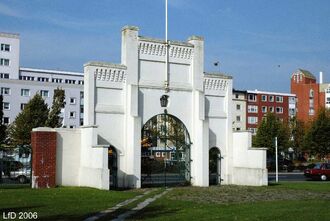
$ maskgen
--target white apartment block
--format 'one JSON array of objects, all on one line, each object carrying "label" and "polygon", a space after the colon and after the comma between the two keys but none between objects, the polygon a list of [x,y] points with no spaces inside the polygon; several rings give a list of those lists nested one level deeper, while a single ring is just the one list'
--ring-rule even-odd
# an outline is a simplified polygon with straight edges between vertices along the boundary
[{"label": "white apartment block", "polygon": [[323,83],[321,84],[320,85],[320,91],[321,93],[324,92],[324,100],[325,104],[323,105],[327,108],[330,108],[330,83]]},{"label": "white apartment block", "polygon": [[246,130],[246,101],[247,91],[237,90],[234,89],[233,92],[232,101],[232,118],[233,122],[232,125],[233,131],[242,131]]},{"label": "white apartment block", "polygon": [[26,103],[37,93],[41,94],[50,108],[52,104],[54,90],[58,88],[65,90],[65,100],[66,104],[63,110],[62,109],[63,126],[73,128],[78,127],[83,124],[83,73],[41,69],[23,68],[19,67],[20,45],[19,35],[17,34],[0,33],[0,84],[1,94],[3,95],[4,123],[8,124],[14,121],[16,117],[23,109]]}]

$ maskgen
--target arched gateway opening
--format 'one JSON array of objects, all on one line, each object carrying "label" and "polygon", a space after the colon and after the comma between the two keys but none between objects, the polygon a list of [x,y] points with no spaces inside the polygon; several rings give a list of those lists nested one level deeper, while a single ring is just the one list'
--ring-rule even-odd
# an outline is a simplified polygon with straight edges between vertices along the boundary
[{"label": "arched gateway opening", "polygon": [[220,150],[216,147],[214,147],[209,150],[209,185],[217,185],[221,183],[221,155]]},{"label": "arched gateway opening", "polygon": [[153,117],[145,123],[142,129],[141,138],[141,183],[142,187],[155,186],[186,185],[190,183],[190,136],[184,124],[179,119],[172,115],[166,114],[160,114]]},{"label": "arched gateway opening", "polygon": [[110,189],[116,189],[117,187],[117,169],[118,171],[117,164],[117,152],[115,148],[111,145],[108,149],[108,160],[109,178],[109,185]]}]

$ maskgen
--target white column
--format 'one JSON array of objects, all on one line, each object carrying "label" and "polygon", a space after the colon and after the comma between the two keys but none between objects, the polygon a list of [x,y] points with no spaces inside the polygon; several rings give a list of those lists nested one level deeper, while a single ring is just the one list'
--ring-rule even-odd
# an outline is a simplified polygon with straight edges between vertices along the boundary
[{"label": "white column", "polygon": [[90,125],[94,125],[95,123],[95,89],[96,91],[95,84],[95,71],[96,71],[95,67],[90,65],[90,63],[88,63],[84,65],[84,83],[85,81],[84,88],[84,124],[85,126]]},{"label": "white column", "polygon": [[129,84],[137,85],[138,83],[138,32],[139,28],[134,26],[124,26],[122,30],[122,35],[121,62],[122,64],[127,66],[127,76],[126,83]]},{"label": "white column", "polygon": [[193,36],[188,39],[188,42],[194,45],[194,52],[191,65],[190,68],[190,74],[192,86],[194,90],[204,91],[203,90],[203,86],[204,58],[204,41],[202,37],[194,36]]},{"label": "white column", "polygon": [[209,137],[208,123],[205,119],[205,105],[204,98],[205,100],[204,93],[197,91],[193,91],[193,126],[192,136],[191,157],[192,161],[191,164],[192,184],[195,186],[209,186],[209,168],[208,170],[209,159],[208,155]]}]

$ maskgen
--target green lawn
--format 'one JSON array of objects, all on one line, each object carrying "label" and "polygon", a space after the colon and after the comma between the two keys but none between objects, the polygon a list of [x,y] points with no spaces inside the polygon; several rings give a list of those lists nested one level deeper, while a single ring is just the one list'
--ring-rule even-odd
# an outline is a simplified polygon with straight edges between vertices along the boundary
[{"label": "green lawn", "polygon": [[330,182],[313,182],[291,183],[288,182],[266,187],[255,187],[227,186],[204,188],[193,187],[181,188],[175,188],[162,198],[158,200],[131,218],[130,220],[207,220],[249,220],[254,221],[258,220],[262,221],[273,220],[289,221],[304,220],[329,220],[330,216]]},{"label": "green lawn", "polygon": [[[215,186],[206,188],[192,187],[182,187],[174,188],[168,193],[145,208],[129,219],[133,220],[237,220],[259,220],[263,221],[272,220],[283,220],[287,221],[294,220],[329,220],[330,214],[330,182],[301,182],[297,183],[288,182],[266,187],[226,186]],[[0,213],[9,211],[22,212],[37,212],[40,220],[81,220],[96,212],[101,211],[127,199],[143,193],[147,189],[124,191],[104,191],[90,188],[64,187],[49,189],[32,189],[25,187],[26,188],[4,189],[0,189]],[[162,191],[162,189],[157,189],[139,200],[122,208],[118,211],[103,218],[102,220],[108,220],[122,213],[135,207],[137,203],[142,201],[146,198]]]},{"label": "green lawn", "polygon": [[42,220],[81,220],[91,214],[113,206],[117,203],[133,197],[141,193],[141,190],[127,191],[107,191],[90,188],[66,187],[59,187],[61,188],[45,189],[32,189],[28,188],[10,189],[0,189],[0,210],[1,218],[3,212],[13,211],[17,212],[38,212],[38,217]]}]

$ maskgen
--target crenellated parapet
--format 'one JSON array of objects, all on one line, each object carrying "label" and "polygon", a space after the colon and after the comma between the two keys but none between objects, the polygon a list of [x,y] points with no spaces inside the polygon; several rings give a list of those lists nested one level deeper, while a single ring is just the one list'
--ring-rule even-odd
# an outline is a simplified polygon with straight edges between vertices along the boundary
[{"label": "crenellated parapet", "polygon": [[232,77],[230,76],[225,75],[221,74],[216,74],[204,73],[204,91],[227,91],[228,86],[230,81],[232,81]]},{"label": "crenellated parapet", "polygon": [[122,87],[122,84],[126,82],[127,74],[126,69],[127,71],[127,67],[124,65],[116,64],[105,62],[90,62],[86,64],[85,63],[85,67],[89,67],[90,68],[90,72],[94,74],[94,77],[97,85],[101,84],[102,85],[108,87],[118,86]]},{"label": "crenellated parapet", "polygon": [[[166,45],[165,41],[153,38],[139,37],[139,43],[138,47],[139,55],[141,59],[152,60],[156,60],[165,61],[166,49]],[[193,58],[194,52],[194,45],[191,44],[186,42],[173,41],[169,41],[169,56],[170,60],[180,63],[190,63],[191,59]]]}]

